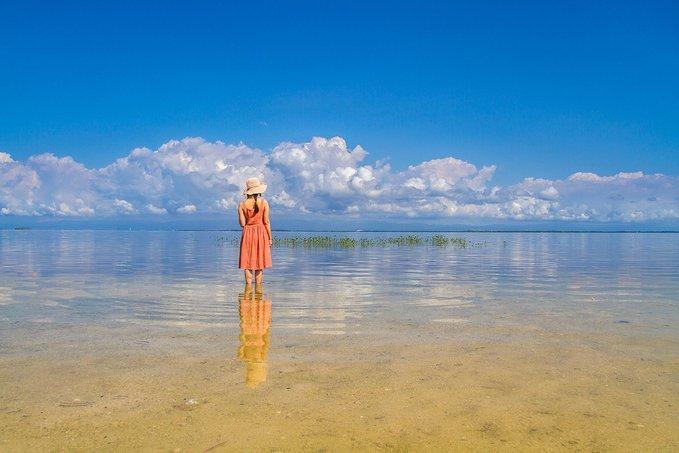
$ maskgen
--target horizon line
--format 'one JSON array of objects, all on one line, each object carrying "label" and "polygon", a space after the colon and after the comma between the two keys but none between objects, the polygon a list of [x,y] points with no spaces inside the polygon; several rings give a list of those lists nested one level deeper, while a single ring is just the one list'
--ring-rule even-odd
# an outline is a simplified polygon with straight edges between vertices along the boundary
[{"label": "horizon line", "polygon": [[[618,234],[645,233],[656,234],[678,234],[679,230],[570,230],[548,229],[547,230],[513,229],[504,230],[500,229],[475,229],[453,230],[425,230],[419,229],[407,230],[391,230],[369,229],[352,230],[348,229],[277,229],[272,232],[297,233],[611,233]],[[0,227],[0,231],[15,231],[19,232],[36,231],[91,231],[150,232],[239,232],[242,229],[227,229],[173,228],[169,229],[153,228],[58,228],[46,227],[42,228],[20,227]]]}]

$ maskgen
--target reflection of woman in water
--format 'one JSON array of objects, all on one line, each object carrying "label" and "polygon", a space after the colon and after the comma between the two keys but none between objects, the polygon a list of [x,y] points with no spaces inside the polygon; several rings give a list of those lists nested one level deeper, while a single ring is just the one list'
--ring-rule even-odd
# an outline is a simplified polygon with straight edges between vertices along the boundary
[{"label": "reflection of woman in water", "polygon": [[271,253],[270,249],[272,242],[271,230],[269,220],[269,205],[260,195],[266,191],[267,185],[261,183],[258,178],[249,178],[246,182],[246,188],[244,192],[247,198],[238,205],[239,224],[243,229],[240,246],[239,267],[244,270],[246,285],[252,284],[252,272],[254,271],[256,285],[262,285],[263,269],[272,266]]},{"label": "reflection of woman in water", "polygon": [[253,388],[266,380],[267,374],[267,365],[266,361],[269,347],[269,336],[271,320],[271,302],[263,298],[262,294],[249,290],[246,286],[246,292],[239,295],[240,341],[238,352],[238,357],[246,363],[246,375],[245,382],[248,387]]}]

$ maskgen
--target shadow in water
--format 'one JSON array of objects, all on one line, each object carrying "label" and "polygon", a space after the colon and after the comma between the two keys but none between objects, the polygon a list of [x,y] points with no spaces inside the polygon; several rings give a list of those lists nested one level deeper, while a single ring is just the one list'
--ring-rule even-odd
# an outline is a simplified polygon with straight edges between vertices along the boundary
[{"label": "shadow in water", "polygon": [[269,347],[269,340],[271,321],[271,301],[264,296],[262,292],[246,287],[245,291],[238,296],[239,307],[240,329],[239,341],[238,358],[245,363],[245,385],[253,389],[266,380],[268,370],[266,361]]}]

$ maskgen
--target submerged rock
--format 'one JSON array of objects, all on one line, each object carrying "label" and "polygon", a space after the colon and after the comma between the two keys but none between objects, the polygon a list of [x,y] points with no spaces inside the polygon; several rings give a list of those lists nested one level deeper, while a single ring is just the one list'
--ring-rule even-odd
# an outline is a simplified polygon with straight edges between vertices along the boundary
[{"label": "submerged rock", "polygon": [[185,399],[181,401],[181,402],[174,405],[174,408],[182,410],[186,410],[188,411],[192,410],[196,408],[200,405],[200,401],[194,398],[185,398]]},{"label": "submerged rock", "polygon": [[92,406],[94,405],[94,401],[83,401],[79,399],[75,399],[71,401],[63,401],[58,403],[58,406],[63,407],[87,407]]}]

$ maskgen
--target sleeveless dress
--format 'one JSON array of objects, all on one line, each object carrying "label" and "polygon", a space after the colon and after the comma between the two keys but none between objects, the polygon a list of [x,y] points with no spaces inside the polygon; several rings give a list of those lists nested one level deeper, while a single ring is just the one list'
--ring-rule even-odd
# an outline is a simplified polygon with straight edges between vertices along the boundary
[{"label": "sleeveless dress", "polygon": [[239,264],[240,269],[257,270],[267,268],[272,266],[271,254],[269,242],[269,238],[267,234],[266,227],[263,222],[263,210],[260,206],[259,212],[255,213],[254,209],[249,209],[244,206],[242,208],[245,214],[246,224],[243,229],[240,245]]}]

